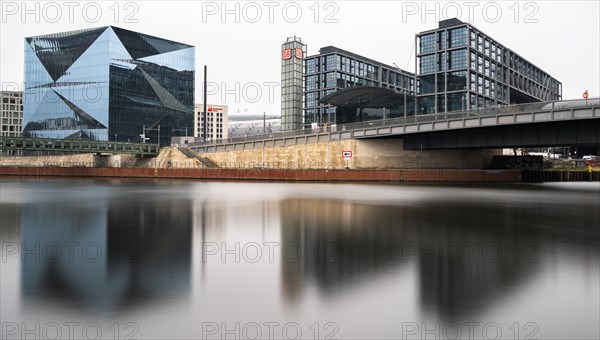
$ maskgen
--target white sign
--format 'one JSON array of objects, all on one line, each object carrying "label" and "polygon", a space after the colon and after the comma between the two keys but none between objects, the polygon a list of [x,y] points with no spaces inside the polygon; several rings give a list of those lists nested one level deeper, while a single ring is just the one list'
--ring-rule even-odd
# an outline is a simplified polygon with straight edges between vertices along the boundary
[{"label": "white sign", "polygon": [[343,152],[342,150],[342,155],[343,159],[348,159],[352,158],[352,151],[348,150],[344,150]]}]

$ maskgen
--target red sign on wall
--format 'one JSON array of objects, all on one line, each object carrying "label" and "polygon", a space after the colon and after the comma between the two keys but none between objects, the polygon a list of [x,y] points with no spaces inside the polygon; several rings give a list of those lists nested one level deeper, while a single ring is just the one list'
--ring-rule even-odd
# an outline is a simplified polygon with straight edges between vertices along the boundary
[{"label": "red sign on wall", "polygon": [[342,155],[343,159],[348,159],[352,158],[352,151],[350,150],[344,150],[343,152],[342,150]]},{"label": "red sign on wall", "polygon": [[283,60],[287,60],[291,59],[292,55],[291,49],[286,49],[282,51],[282,58]]},{"label": "red sign on wall", "polygon": [[303,53],[302,49],[298,48],[296,48],[295,51],[295,55],[296,59],[302,59],[303,55]]}]

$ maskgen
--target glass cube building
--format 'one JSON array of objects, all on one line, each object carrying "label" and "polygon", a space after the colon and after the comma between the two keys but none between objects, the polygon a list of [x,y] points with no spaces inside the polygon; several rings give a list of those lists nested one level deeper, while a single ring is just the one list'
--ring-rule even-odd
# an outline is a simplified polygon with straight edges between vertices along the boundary
[{"label": "glass cube building", "polygon": [[27,137],[69,139],[109,140],[139,142],[145,128],[150,143],[169,144],[171,136],[182,136],[186,127],[192,132],[194,117],[195,47],[115,27],[109,26],[98,28],[31,37],[25,39],[25,80],[23,126],[23,135]]},{"label": "glass cube building", "polygon": [[391,118],[397,116],[414,115],[414,84],[415,78],[414,74],[333,46],[320,48],[319,54],[307,57],[304,62],[304,127],[310,127],[312,123],[325,124],[341,124],[367,120],[369,115],[365,109],[371,109],[371,116],[381,116],[382,108],[366,108],[357,106],[345,108],[335,106],[328,103],[323,103],[323,99],[340,90],[356,87],[376,87],[389,89],[406,95],[406,99],[403,103],[387,108],[387,116]]},{"label": "glass cube building", "polygon": [[468,23],[455,19],[440,21],[439,28],[419,33],[416,37],[417,51],[417,69],[418,81],[417,114],[441,113],[496,106],[542,101],[560,100],[562,96],[562,84],[547,73]]}]

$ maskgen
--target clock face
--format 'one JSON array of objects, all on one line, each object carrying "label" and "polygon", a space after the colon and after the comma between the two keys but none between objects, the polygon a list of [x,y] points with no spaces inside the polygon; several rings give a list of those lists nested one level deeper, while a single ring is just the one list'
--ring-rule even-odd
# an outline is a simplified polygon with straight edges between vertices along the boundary
[{"label": "clock face", "polygon": [[303,55],[302,49],[298,48],[296,48],[295,51],[295,57],[298,59],[302,59]]},{"label": "clock face", "polygon": [[292,55],[291,49],[286,49],[282,51],[282,58],[283,60],[287,60],[291,59]]}]

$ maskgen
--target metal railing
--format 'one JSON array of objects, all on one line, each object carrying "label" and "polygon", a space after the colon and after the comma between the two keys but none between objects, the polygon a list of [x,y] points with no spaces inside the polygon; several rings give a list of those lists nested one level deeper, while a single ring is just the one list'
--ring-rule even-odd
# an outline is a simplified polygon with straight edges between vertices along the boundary
[{"label": "metal railing", "polygon": [[90,153],[122,153],[146,155],[156,155],[159,151],[159,146],[154,144],[105,141],[75,140],[61,139],[48,139],[20,137],[0,137],[0,150],[16,150],[39,151],[44,151]]},{"label": "metal railing", "polygon": [[600,105],[600,97],[559,101],[539,102],[506,106],[480,108],[462,111],[443,113],[418,115],[374,120],[355,123],[342,124],[338,124],[333,128],[330,126],[318,130],[308,129],[294,130],[290,131],[233,138],[193,143],[187,145],[191,148],[258,141],[273,139],[277,139],[336,132],[357,130],[374,127],[382,127],[400,125],[435,122],[486,116],[496,116],[506,114],[514,114],[530,112],[538,112],[580,108],[591,107]]}]

